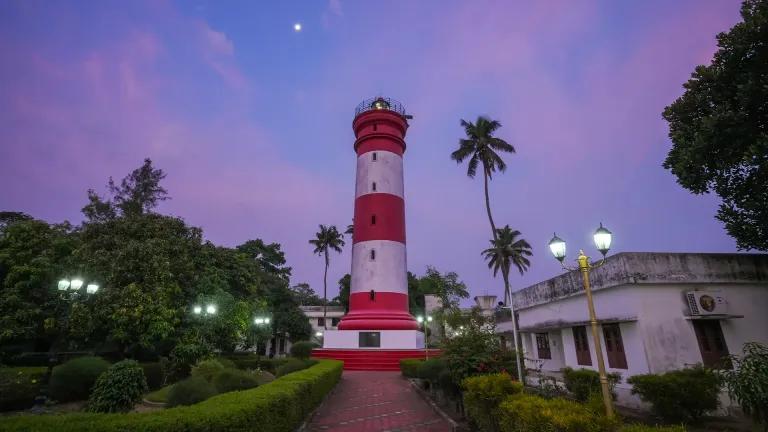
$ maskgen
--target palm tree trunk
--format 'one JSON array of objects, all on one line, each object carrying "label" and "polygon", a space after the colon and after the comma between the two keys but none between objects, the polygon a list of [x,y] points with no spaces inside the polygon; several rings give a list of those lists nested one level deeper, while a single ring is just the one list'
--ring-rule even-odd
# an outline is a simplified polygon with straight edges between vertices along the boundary
[{"label": "palm tree trunk", "polygon": [[489,221],[492,230],[492,234],[494,241],[497,240],[497,233],[495,224],[492,215],[490,205],[489,192],[488,175],[487,170],[484,169],[484,188],[486,208]]},{"label": "palm tree trunk", "polygon": [[505,287],[505,297],[504,302],[509,308],[511,316],[513,331],[513,340],[515,348],[515,357],[517,369],[518,379],[520,382],[524,382],[521,362],[520,357],[521,352],[520,348],[517,324],[514,307],[511,301],[511,293],[509,285],[509,265],[502,265],[502,271]]},{"label": "palm tree trunk", "polygon": [[324,283],[324,294],[323,313],[323,317],[324,329],[327,330],[327,317],[326,319],[327,311],[327,275],[329,264],[329,256],[327,248],[325,250],[325,260]]}]

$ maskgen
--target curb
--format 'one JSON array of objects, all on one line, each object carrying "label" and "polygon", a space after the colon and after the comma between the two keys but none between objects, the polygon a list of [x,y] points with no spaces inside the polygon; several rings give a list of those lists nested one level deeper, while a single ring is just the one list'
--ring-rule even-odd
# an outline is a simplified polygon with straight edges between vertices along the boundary
[{"label": "curb", "polygon": [[427,395],[425,391],[418,386],[415,382],[409,379],[403,378],[407,380],[410,385],[423,400],[428,403],[433,410],[451,425],[451,431],[456,432],[460,430],[459,424],[449,416]]}]

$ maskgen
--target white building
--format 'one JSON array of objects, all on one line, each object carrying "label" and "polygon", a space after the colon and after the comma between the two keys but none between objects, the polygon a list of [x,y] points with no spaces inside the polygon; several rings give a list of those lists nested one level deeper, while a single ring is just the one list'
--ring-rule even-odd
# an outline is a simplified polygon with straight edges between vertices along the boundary
[{"label": "white building", "polygon": [[[699,364],[716,367],[721,356],[740,353],[744,343],[752,341],[768,343],[768,254],[633,253],[621,253],[609,257],[604,265],[591,272],[592,288],[605,364],[609,372],[619,372],[623,379],[617,387],[618,403],[627,406],[641,407],[640,400],[630,394],[631,385],[626,384],[626,378],[635,374],[660,373]],[[513,293],[513,302],[517,315],[527,368],[537,369],[556,378],[563,367],[597,369],[585,295],[579,272],[569,272]],[[497,331],[511,336],[512,322],[507,320],[497,323]]]},{"label": "white building", "polygon": [[300,306],[300,308],[304,314],[308,317],[309,322],[312,327],[312,334],[315,335],[326,330],[336,330],[341,319],[345,314],[345,310],[343,306],[333,305],[335,306],[325,306],[326,310],[324,319],[324,306]]}]

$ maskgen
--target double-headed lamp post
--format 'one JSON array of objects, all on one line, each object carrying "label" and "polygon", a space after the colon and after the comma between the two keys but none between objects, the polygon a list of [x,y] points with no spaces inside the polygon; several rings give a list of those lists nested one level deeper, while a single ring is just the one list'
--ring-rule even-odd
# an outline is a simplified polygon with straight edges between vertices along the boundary
[{"label": "double-headed lamp post", "polygon": [[428,315],[426,316],[419,316],[418,315],[417,320],[421,325],[422,322],[424,326],[425,346],[425,359],[428,359],[429,350],[428,343],[428,323],[433,321],[433,317]]},{"label": "double-headed lamp post", "polygon": [[597,249],[603,256],[600,262],[593,264],[589,262],[589,257],[584,254],[583,250],[579,250],[579,255],[577,259],[578,267],[573,268],[565,265],[563,262],[566,255],[566,243],[555,234],[549,243],[549,247],[553,255],[561,264],[563,268],[569,271],[579,270],[581,273],[588,304],[589,316],[595,352],[597,359],[599,376],[606,415],[610,417],[613,416],[613,408],[602,351],[600,338],[591,289],[589,274],[590,270],[602,266],[605,262],[606,255],[610,248],[612,239],[612,233],[601,225],[595,232],[593,236],[594,242]]},{"label": "double-headed lamp post", "polygon": [[270,326],[271,319],[267,316],[258,316],[254,318],[254,324],[257,328],[256,335],[256,347],[257,359],[260,359],[259,345],[260,337],[260,329]]}]

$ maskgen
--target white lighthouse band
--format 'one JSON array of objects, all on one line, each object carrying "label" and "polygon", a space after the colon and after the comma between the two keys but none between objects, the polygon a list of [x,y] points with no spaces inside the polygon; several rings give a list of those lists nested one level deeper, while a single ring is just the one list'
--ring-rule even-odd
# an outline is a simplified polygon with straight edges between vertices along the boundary
[{"label": "white lighthouse band", "polygon": [[359,155],[357,159],[357,163],[355,197],[372,193],[388,193],[402,198],[404,197],[403,174],[403,157],[390,151],[374,150]]}]

